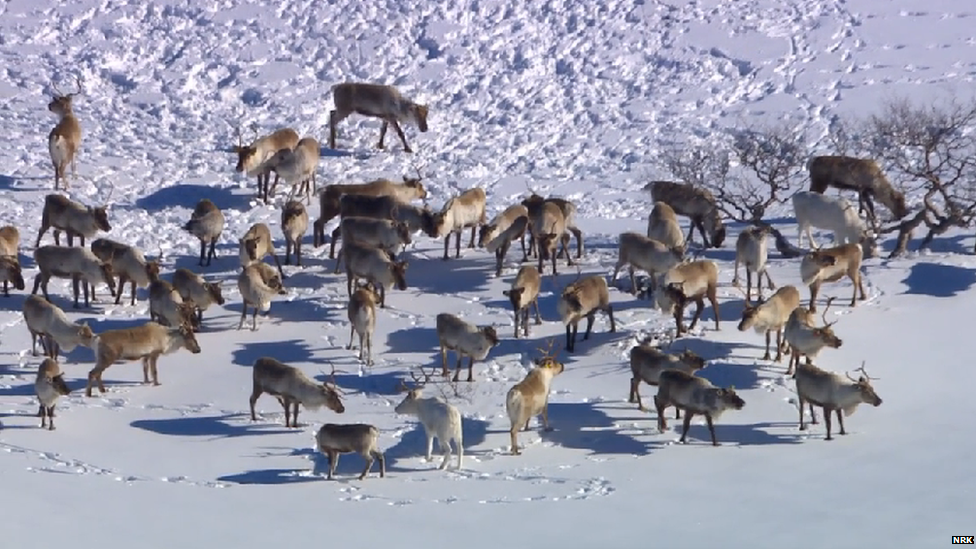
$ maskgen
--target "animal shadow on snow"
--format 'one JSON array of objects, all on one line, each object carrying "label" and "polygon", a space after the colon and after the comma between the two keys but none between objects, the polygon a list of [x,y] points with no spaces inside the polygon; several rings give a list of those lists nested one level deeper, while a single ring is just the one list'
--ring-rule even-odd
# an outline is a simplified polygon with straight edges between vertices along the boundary
[{"label": "animal shadow on snow", "polygon": [[928,295],[934,297],[952,297],[969,289],[976,281],[976,270],[957,266],[926,262],[913,264],[909,273],[902,281],[908,287],[905,293],[910,294]]},{"label": "animal shadow on snow", "polygon": [[420,326],[416,326],[391,332],[387,336],[387,347],[391,349],[396,349],[396,353],[419,353],[435,351],[439,361],[439,347],[438,338],[435,327]]},{"label": "animal shadow on snow", "polygon": [[[345,373],[338,370],[335,374],[335,382],[342,391],[378,395],[401,398],[403,396],[398,389],[399,382],[405,379],[402,370],[378,372],[369,367],[363,366],[363,376],[356,373]],[[331,381],[331,375],[322,373],[315,376],[316,381],[321,382]],[[358,359],[353,366],[358,367]],[[359,351],[354,350],[349,352],[354,353]]]},{"label": "animal shadow on snow", "polygon": [[[553,430],[547,432],[542,430],[541,417],[537,418],[530,423],[530,431],[535,430],[543,440],[568,448],[587,450],[594,455],[616,454],[621,455],[643,455],[659,444],[644,442],[619,432],[614,428],[615,420],[596,407],[596,403],[560,403],[550,402],[548,406],[549,423]],[[520,446],[532,438],[520,432]]]},{"label": "animal shadow on snow", "polygon": [[187,416],[174,418],[152,419],[143,419],[132,421],[130,426],[161,435],[186,437],[190,436],[196,437],[229,438],[233,437],[257,435],[294,433],[295,429],[289,429],[279,425],[269,425],[267,421],[252,422],[246,412],[212,416]]},{"label": "animal shadow on snow", "polygon": [[[673,353],[677,353],[687,349],[697,354],[710,362],[726,358],[757,359],[760,355],[738,355],[733,352],[739,349],[764,349],[764,336],[756,334],[755,339],[756,343],[740,341],[719,341],[706,338],[700,338],[684,336],[675,340],[666,351]],[[755,334],[750,331],[745,334]],[[773,340],[775,343],[775,334]]]},{"label": "animal shadow on snow", "polygon": [[135,201],[135,206],[146,210],[151,213],[174,207],[181,207],[193,210],[201,199],[208,198],[221,210],[230,209],[242,211],[247,211],[251,209],[251,202],[254,198],[253,193],[247,189],[235,194],[232,187],[225,187],[214,185],[187,184],[183,183],[161,188],[151,194],[140,198]]},{"label": "animal shadow on snow", "polygon": [[[433,294],[473,293],[484,289],[487,285],[490,272],[485,266],[489,263],[485,257],[462,257],[458,259],[453,257],[453,248],[450,249],[451,259],[444,261],[440,259],[440,254],[436,251],[427,252],[432,256],[429,260],[414,259],[409,252],[402,256],[407,259],[409,266],[406,273],[407,287]],[[478,254],[478,250],[468,250],[468,254]]]},{"label": "animal shadow on snow", "polygon": [[[734,417],[735,411],[731,410],[722,416],[714,425],[717,442],[721,445],[738,445],[742,446],[780,444],[794,444],[803,442],[804,438],[799,433],[782,435],[770,433],[764,430],[770,428],[796,427],[797,423],[790,423],[786,422],[746,424],[723,423],[724,420],[735,421]],[[688,444],[703,445],[711,446],[711,437],[703,416],[695,415],[689,428],[687,440]],[[675,420],[670,415],[668,421],[671,432],[680,436],[682,420]],[[674,414],[669,408],[667,413]]]},{"label": "animal shadow on snow", "polygon": [[[262,324],[278,324],[288,322],[319,322],[328,321],[330,317],[338,315],[339,310],[326,308],[317,298],[310,297],[298,298],[288,301],[286,296],[275,296],[271,302],[270,311],[258,313],[258,331]],[[239,324],[240,315],[244,306],[243,300],[224,304],[224,308],[229,312],[233,313]],[[253,309],[249,304],[243,329],[250,329],[252,321]],[[236,324],[232,327],[236,330]]]},{"label": "animal shadow on snow", "polygon": [[278,341],[261,341],[242,343],[239,348],[232,351],[232,362],[238,366],[251,367],[258,358],[265,357],[272,357],[286,364],[291,364],[311,361],[312,355],[311,349],[305,340],[299,339]]},{"label": "animal shadow on snow", "polygon": [[[397,466],[397,461],[403,459],[422,460],[426,452],[426,436],[422,424],[414,417],[402,416],[415,425],[413,429],[404,433],[394,445],[387,448],[380,448],[384,453],[387,463],[387,472],[414,472],[418,468],[409,468]],[[484,420],[475,419],[462,416],[462,428],[463,446],[465,450],[465,457],[478,455],[484,452],[467,450],[482,444],[486,439],[489,423]],[[439,445],[439,439],[435,439],[433,449],[433,458],[428,467],[434,469],[439,466],[442,456]],[[452,449],[452,455],[447,469],[453,469],[456,465],[457,453]],[[363,465],[359,460],[358,465],[360,472]],[[429,396],[436,394],[436,390],[429,395],[424,396]],[[381,434],[380,441],[381,445],[383,438]]]},{"label": "animal shadow on snow", "polygon": [[726,362],[709,362],[707,366],[695,374],[709,381],[715,386],[728,388],[733,386],[738,390],[750,389],[758,386],[759,382],[758,369],[750,365],[728,363]]}]

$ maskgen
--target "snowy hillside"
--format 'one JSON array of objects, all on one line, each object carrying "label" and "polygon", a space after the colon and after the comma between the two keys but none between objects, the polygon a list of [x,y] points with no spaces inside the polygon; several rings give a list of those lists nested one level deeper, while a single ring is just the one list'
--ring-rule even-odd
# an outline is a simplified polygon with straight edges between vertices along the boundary
[{"label": "snowy hillside", "polygon": [[[805,136],[806,156],[834,153],[825,137],[835,119],[872,114],[885,99],[904,97],[922,104],[947,95],[968,98],[976,70],[971,8],[958,1],[705,0],[686,2],[447,0],[442,2],[248,1],[9,0],[0,4],[0,125],[7,142],[0,150],[0,224],[17,226],[27,289],[0,300],[0,476],[8,496],[3,539],[11,546],[150,547],[263,547],[276,544],[382,545],[618,547],[636,542],[678,547],[781,547],[799,542],[841,548],[897,541],[907,547],[933,547],[974,532],[967,431],[968,389],[976,378],[961,358],[976,351],[968,323],[976,278],[972,233],[949,232],[929,252],[863,262],[867,300],[849,308],[850,280],[824,286],[820,298],[839,297],[827,315],[844,344],[819,355],[818,366],[843,373],[865,362],[883,405],[862,407],[844,423],[849,434],[826,443],[823,423],[800,432],[794,384],[782,364],[762,360],[763,336],[736,330],[744,298],[731,284],[736,237],[744,225],[730,222],[725,245],[702,256],[719,264],[720,331],[709,306],[692,334],[673,343],[709,359],[700,376],[737,391],[747,404],[716,421],[717,448],[711,446],[703,417],[697,416],[682,446],[679,420],[659,434],[656,415],[627,402],[630,350],[638,341],[673,331],[675,321],[629,294],[626,273],[610,290],[617,330],[599,313],[590,339],[559,355],[567,370],[553,381],[548,417],[554,430],[520,432],[523,455],[510,456],[505,396],[551,339],[565,344],[556,306],[561,289],[580,275],[613,273],[619,232],[644,232],[652,201],[643,187],[650,179],[675,177],[661,163],[662,152],[676,140],[725,140],[730,129],[785,122]],[[268,223],[283,261],[282,190],[271,206],[255,200],[255,183],[234,172],[238,131],[247,140],[285,125],[322,142],[318,185],[422,173],[433,209],[471,186],[486,189],[489,218],[533,191],[574,200],[586,247],[579,271],[560,260],[558,277],[544,276],[540,302],[544,322],[526,339],[514,339],[511,306],[503,294],[519,268],[519,247],[509,253],[502,277],[493,277],[494,257],[482,249],[463,249],[461,258],[441,261],[443,243],[419,234],[408,252],[407,291],[391,290],[377,318],[373,366],[367,369],[348,349],[346,278],[307,234],[304,267],[285,265],[287,295],[275,300],[255,331],[239,330],[238,239],[254,222]],[[94,352],[80,347],[60,361],[72,393],[58,402],[55,432],[39,429],[34,381],[38,365],[20,309],[38,271],[32,258],[44,199],[54,180],[46,139],[56,120],[46,108],[54,88],[71,92],[77,76],[84,90],[74,101],[84,134],[68,196],[87,205],[109,204],[110,237],[162,258],[164,280],[184,266],[222,283],[226,305],[206,311],[197,354],[182,351],[159,358],[160,387],[142,385],[139,362],[118,363],[105,371],[106,394],[83,395]],[[452,387],[435,376],[426,393],[447,395],[463,414],[464,467],[442,471],[424,460],[425,437],[415,418],[395,414],[398,383],[419,367],[440,368],[435,316],[443,311],[498,330],[502,342],[474,367],[475,381]],[[391,129],[384,152],[375,148],[380,122],[354,115],[340,123],[337,150],[327,148],[332,85],[349,79],[396,84],[405,95],[430,107],[429,132],[403,127],[414,154],[405,154]],[[324,382],[334,365],[346,412],[302,410],[300,429],[286,429],[279,404],[267,394],[258,401],[259,421],[250,420],[251,364],[270,355]],[[336,481],[325,481],[326,459],[314,447],[314,433],[325,422],[371,423],[379,429],[388,477],[354,480],[364,464],[355,454],[342,456]],[[51,300],[97,333],[148,320],[148,292],[140,289],[136,306],[110,304],[104,285],[94,306],[72,310],[70,280],[51,281]],[[211,198],[227,219],[212,267],[198,267],[199,242],[181,229],[200,198]],[[776,284],[801,286],[798,260],[770,251],[770,272]],[[796,228],[788,201],[766,215],[795,244]],[[644,404],[651,409],[656,388],[640,385]],[[791,182],[794,191],[809,184],[802,173]]]}]

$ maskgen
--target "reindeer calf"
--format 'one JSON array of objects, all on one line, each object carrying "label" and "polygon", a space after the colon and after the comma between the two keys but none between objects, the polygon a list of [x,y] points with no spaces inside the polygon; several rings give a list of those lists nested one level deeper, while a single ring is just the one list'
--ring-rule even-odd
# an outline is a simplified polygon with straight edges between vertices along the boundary
[{"label": "reindeer calf", "polygon": [[366,424],[337,424],[327,423],[320,428],[316,435],[318,449],[328,457],[328,479],[332,481],[341,453],[357,453],[365,459],[366,465],[358,479],[363,480],[367,475],[375,460],[378,460],[380,469],[380,478],[385,477],[385,459],[383,453],[377,449],[378,431],[375,426]]},{"label": "reindeer calf", "polygon": [[347,349],[353,349],[353,336],[358,333],[360,351],[358,357],[360,361],[364,361],[364,352],[367,365],[373,365],[372,352],[372,335],[375,330],[376,314],[376,306],[379,301],[379,294],[370,282],[360,286],[351,294],[347,309],[347,315],[350,322],[350,339]]},{"label": "reindeer calf", "polygon": [[347,273],[347,292],[351,297],[353,284],[361,277],[373,283],[379,293],[380,298],[379,303],[381,308],[385,308],[385,296],[387,289],[394,286],[401,291],[407,288],[405,275],[408,265],[406,261],[392,261],[383,250],[365,246],[361,246],[353,242],[346,242],[342,252],[345,258]]},{"label": "reindeer calf", "polygon": [[34,387],[39,403],[38,415],[41,419],[41,428],[46,427],[50,430],[54,430],[55,404],[60,397],[69,394],[70,390],[64,380],[62,372],[57,362],[51,358],[45,358],[40,365],[37,372]]},{"label": "reindeer calf", "polygon": [[130,282],[131,289],[130,306],[135,304],[136,287],[146,288],[159,277],[160,267],[159,260],[147,261],[142,252],[134,247],[104,238],[93,240],[90,246],[92,253],[105,263],[111,265],[113,273],[118,275],[118,280],[115,304],[120,303],[126,282]]},{"label": "reindeer calf", "polygon": [[239,241],[239,254],[242,267],[246,267],[254,263],[261,262],[265,256],[270,255],[272,256],[278,269],[278,273],[283,281],[286,277],[282,270],[281,265],[275,252],[274,246],[269,227],[263,223],[256,223],[250,227],[248,231],[243,235]]},{"label": "reindeer calf", "polygon": [[675,211],[666,202],[658,201],[654,205],[648,219],[648,224],[646,236],[651,239],[656,240],[664,244],[673,250],[679,257],[683,258],[685,251],[685,240],[679,224],[678,223]]},{"label": "reindeer calf", "polygon": [[[718,269],[714,262],[707,260],[697,260],[677,265],[667,272],[657,284],[654,300],[658,308],[674,315],[676,326],[676,337],[679,337],[688,330],[694,329],[704,309],[704,297],[710,301],[715,315],[715,331],[719,330],[720,317],[717,299],[717,285]],[[683,323],[684,309],[690,301],[696,302],[696,310],[690,325],[686,330]]]},{"label": "reindeer calf", "polygon": [[111,265],[103,262],[88,249],[47,245],[34,249],[34,259],[40,271],[35,277],[32,294],[36,294],[39,288],[43,291],[44,297],[50,301],[47,289],[48,284],[51,278],[71,278],[73,285],[74,308],[78,308],[79,290],[79,283],[83,284],[85,303],[86,307],[90,305],[89,296],[89,285],[93,286],[98,283],[103,282],[109,287],[111,295],[115,297],[116,287]]},{"label": "reindeer calf", "polygon": [[[196,206],[189,221],[182,228],[199,239],[201,246],[199,265],[203,266],[206,257],[206,266],[209,266],[213,258],[216,257],[215,246],[221,235],[225,224],[225,218],[221,211],[208,199],[201,199]],[[209,252],[206,251],[209,243]]]},{"label": "reindeer calf", "polygon": [[503,290],[503,295],[508,297],[513,307],[515,322],[514,337],[518,340],[520,319],[524,337],[529,337],[529,308],[531,304],[535,306],[536,325],[541,325],[542,321],[538,303],[538,296],[541,285],[541,276],[534,266],[529,265],[521,267],[508,290]]},{"label": "reindeer calf", "polygon": [[42,237],[53,226],[55,244],[60,245],[60,231],[64,231],[67,235],[68,246],[72,246],[74,235],[79,237],[81,246],[85,246],[85,238],[92,238],[100,230],[106,232],[111,230],[105,206],[99,207],[85,206],[59,194],[48,194],[45,198],[42,214],[41,224],[35,246],[39,248]]},{"label": "reindeer calf", "polygon": [[[655,346],[647,344],[641,344],[632,348],[630,352],[630,366],[632,374],[628,402],[638,404],[639,410],[646,411],[639,393],[639,387],[642,381],[652,386],[658,386],[661,372],[668,369],[674,369],[693,374],[706,366],[706,360],[690,350],[685,350],[677,354],[665,352]],[[680,411],[677,407],[675,419],[680,419]]]},{"label": "reindeer calf", "polygon": [[285,264],[290,264],[292,250],[294,249],[297,265],[301,267],[301,249],[302,241],[308,227],[308,214],[305,207],[300,201],[290,200],[285,205],[282,211],[281,222],[282,231],[284,235],[286,243],[286,257]]},{"label": "reindeer calf", "polygon": [[270,310],[271,300],[275,295],[284,295],[288,293],[282,285],[280,278],[271,266],[259,261],[244,268],[238,277],[238,287],[243,301],[241,318],[239,323],[238,330],[242,329],[246,317],[248,306],[253,307],[252,324],[252,332],[258,328],[256,319],[258,312],[266,312]]},{"label": "reindeer calf", "polygon": [[566,348],[568,352],[574,352],[579,322],[584,316],[587,320],[587,326],[583,339],[587,340],[590,336],[597,311],[604,311],[609,316],[611,334],[616,331],[613,309],[609,297],[609,289],[606,281],[602,276],[592,275],[581,279],[569,285],[562,291],[557,307],[561,320],[566,329]]},{"label": "reindeer calf", "polygon": [[143,365],[144,383],[150,383],[149,373],[152,373],[152,385],[159,386],[157,363],[158,356],[172,354],[183,347],[194,354],[199,354],[201,350],[192,330],[186,326],[166,327],[151,321],[141,326],[105,331],[95,337],[92,346],[96,359],[95,367],[89,372],[85,396],[92,397],[92,384],[97,384],[99,391],[105,393],[102,377],[103,371],[116,362],[141,360]]},{"label": "reindeer calf", "polygon": [[25,289],[25,284],[19,259],[19,244],[20,238],[19,231],[14,226],[5,226],[0,229],[0,279],[3,283],[3,292],[5,297],[9,297],[9,284],[13,284],[14,288],[21,291]]},{"label": "reindeer calf", "polygon": [[473,364],[475,360],[484,360],[492,348],[501,343],[494,326],[477,326],[469,323],[450,313],[439,313],[436,318],[436,329],[439,341],[442,358],[442,375],[447,376],[449,373],[447,365],[447,350],[454,350],[457,356],[457,363],[453,379],[456,383],[459,379],[463,358],[466,354],[470,359],[468,369],[468,382],[473,382]]},{"label": "reindeer calf", "polygon": [[752,304],[747,297],[745,302],[742,316],[737,329],[742,332],[753,329],[758,333],[765,333],[766,345],[763,360],[770,360],[770,354],[771,332],[776,331],[777,352],[775,362],[781,362],[784,343],[783,336],[784,328],[793,311],[799,306],[800,295],[796,287],[790,285],[779,288],[767,301],[760,300],[757,304]]},{"label": "reindeer calf", "polygon": [[753,273],[757,274],[756,286],[759,299],[762,300],[762,277],[765,273],[768,290],[774,290],[775,286],[768,272],[767,266],[768,250],[768,242],[767,238],[771,231],[770,225],[748,227],[739,234],[736,244],[736,254],[734,269],[733,285],[739,285],[739,265],[744,264],[746,272],[746,301],[751,300],[752,278]]},{"label": "reindeer calf", "polygon": [[741,410],[746,403],[735,393],[734,387],[726,388],[716,387],[707,380],[679,370],[670,369],[660,372],[658,392],[654,399],[658,417],[658,427],[662,433],[667,427],[664,411],[670,404],[685,412],[682,435],[679,442],[685,443],[691,420],[695,414],[705,415],[713,446],[718,446],[713,424],[726,410]]},{"label": "reindeer calf", "polygon": [[816,312],[816,299],[821,285],[825,282],[836,282],[846,275],[852,282],[852,296],[850,306],[855,307],[859,291],[861,300],[865,300],[866,296],[860,271],[863,256],[860,244],[854,243],[815,251],[807,254],[802,258],[800,267],[802,282],[810,288],[810,312]]},{"label": "reindeer calf", "polygon": [[57,359],[60,351],[70,352],[78,346],[91,347],[95,335],[87,323],[74,323],[69,320],[62,309],[39,296],[29,295],[24,301],[22,309],[24,319],[32,338],[32,355],[37,356],[36,345],[39,338],[46,356]]}]

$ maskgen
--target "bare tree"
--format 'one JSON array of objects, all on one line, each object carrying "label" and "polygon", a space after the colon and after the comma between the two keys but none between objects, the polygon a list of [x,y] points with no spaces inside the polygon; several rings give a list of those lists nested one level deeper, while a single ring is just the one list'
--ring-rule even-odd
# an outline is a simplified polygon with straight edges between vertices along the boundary
[{"label": "bare tree", "polygon": [[942,105],[934,103],[914,105],[905,99],[895,99],[882,104],[880,113],[869,117],[864,123],[864,135],[875,157],[890,167],[904,183],[916,182],[915,192],[924,192],[922,208],[914,215],[901,222],[881,229],[882,233],[898,232],[898,243],[889,257],[895,257],[904,253],[915,229],[924,224],[929,231],[916,249],[925,249],[935,237],[944,233],[952,227],[970,228],[976,218],[976,99],[965,103],[953,99]]}]

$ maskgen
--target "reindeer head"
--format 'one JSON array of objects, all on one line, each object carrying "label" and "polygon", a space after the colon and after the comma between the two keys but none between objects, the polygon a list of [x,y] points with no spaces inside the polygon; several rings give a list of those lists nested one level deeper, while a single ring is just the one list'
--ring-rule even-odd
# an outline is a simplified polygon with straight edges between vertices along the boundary
[{"label": "reindeer head", "polygon": [[372,281],[368,281],[362,284],[357,284],[356,290],[359,291],[364,292],[373,303],[379,303],[380,295],[377,287],[373,283]]},{"label": "reindeer head", "polygon": [[410,229],[407,224],[399,221],[394,221],[394,229],[396,232],[398,239],[404,244],[408,245],[412,243],[412,235]]},{"label": "reindeer head", "polygon": [[908,215],[908,210],[904,194],[893,189],[891,198],[892,206],[892,213],[896,219],[901,219]]},{"label": "reindeer head", "polygon": [[479,234],[478,245],[479,248],[484,248],[488,242],[494,239],[497,234],[497,230],[498,228],[496,224],[488,225],[487,224],[481,226],[479,230]]},{"label": "reindeer head", "polygon": [[59,373],[50,379],[51,384],[60,395],[69,395],[71,391],[64,379],[63,373]]},{"label": "reindeer head", "polygon": [[212,282],[208,282],[204,284],[205,289],[210,296],[213,301],[219,305],[225,305],[225,300],[222,295],[222,291],[221,287],[219,283]]},{"label": "reindeer head", "polygon": [[54,113],[61,117],[72,113],[73,103],[73,97],[80,94],[82,91],[80,80],[76,75],[75,79],[78,90],[75,92],[66,94],[62,92],[52,82],[52,87],[54,91],[53,99],[48,103],[48,110]]},{"label": "reindeer head", "polygon": [[500,343],[500,339],[497,334],[496,328],[492,326],[485,326],[480,328],[481,333],[485,336],[489,343],[492,349]]},{"label": "reindeer head", "polygon": [[820,251],[813,251],[807,255],[821,268],[825,268],[834,266],[838,260],[834,256]]},{"label": "reindeer head", "polygon": [[521,300],[522,296],[527,289],[523,287],[518,287],[516,288],[512,288],[507,290],[503,290],[503,295],[509,298],[510,302],[512,303],[513,309],[517,311],[521,305]]},{"label": "reindeer head", "polygon": [[837,322],[826,322],[826,314],[830,307],[834,298],[830,297],[827,301],[825,308],[822,314],[822,319],[824,323],[824,326],[813,329],[813,333],[829,348],[840,348],[842,344],[842,340],[835,335],[831,327]]},{"label": "reindeer head", "polygon": [[671,282],[667,284],[657,284],[656,291],[654,297],[655,303],[659,309],[668,314],[673,314],[677,307],[683,307],[687,301],[684,291],[682,282]]},{"label": "reindeer head", "polygon": [[541,348],[537,349],[544,355],[535,359],[534,364],[540,368],[548,368],[553,370],[555,375],[561,374],[565,369],[565,365],[556,359],[560,351],[557,347],[553,353],[555,338],[550,338],[548,346],[546,349]]},{"label": "reindeer head", "polygon": [[95,222],[98,229],[105,232],[111,231],[111,226],[108,220],[107,214],[107,210],[105,206],[99,207],[89,207],[89,210],[92,214]]},{"label": "reindeer head", "polygon": [[416,123],[420,131],[424,132],[428,131],[427,121],[429,109],[428,105],[420,104],[412,104],[410,110],[410,114]]},{"label": "reindeer head", "polygon": [[185,323],[183,323],[175,330],[182,347],[186,348],[189,351],[194,354],[198,354],[202,351],[191,327]]},{"label": "reindeer head", "polygon": [[862,366],[855,371],[859,371],[863,374],[856,380],[848,373],[844,373],[858,390],[862,401],[876,407],[882,404],[882,400],[875,392],[870,382],[872,380],[876,380],[879,378],[873,378],[868,375],[864,368],[865,364],[862,360]]},{"label": "reindeer head", "polygon": [[25,284],[20,263],[16,257],[8,256],[4,256],[0,258],[0,272],[4,273],[8,281],[12,283],[17,290],[25,290]]},{"label": "reindeer head", "polygon": [[425,379],[421,380],[411,371],[410,373],[415,383],[414,387],[409,387],[405,382],[401,380],[398,386],[398,392],[406,392],[405,398],[394,408],[394,412],[398,414],[411,415],[417,415],[419,412],[419,406],[418,401],[423,398],[422,393],[425,386],[429,381],[429,375],[421,369]]},{"label": "reindeer head", "polygon": [[744,301],[742,317],[738,326],[738,330],[743,332],[753,328],[758,317],[759,308],[764,304],[764,299],[760,296],[759,301],[754,304],[750,302],[746,295],[746,293],[738,283],[734,286],[743,294]]},{"label": "reindeer head", "polygon": [[706,360],[702,357],[687,348],[679,354],[678,357],[680,361],[693,371],[702,370],[706,365]]},{"label": "reindeer head", "polygon": [[408,266],[407,260],[394,262],[391,267],[391,272],[394,278],[395,286],[398,290],[407,290],[406,273]]},{"label": "reindeer head", "polygon": [[858,243],[859,243],[863,251],[864,258],[871,258],[879,255],[879,247],[875,233],[869,229],[865,228],[861,235]]},{"label": "reindeer head", "polygon": [[726,237],[726,229],[717,209],[713,209],[709,215],[705,215],[703,219],[703,224],[711,242],[712,248],[720,248],[723,244]]},{"label": "reindeer head", "polygon": [[257,260],[257,256],[258,238],[241,238],[240,240],[242,260],[245,260],[249,262]]},{"label": "reindeer head", "polygon": [[717,391],[719,401],[723,403],[726,408],[730,408],[736,410],[741,410],[745,405],[745,401],[740,397],[739,397],[735,391],[734,386],[727,388],[722,388]]},{"label": "reindeer head", "polygon": [[152,260],[146,262],[145,269],[146,274],[149,280],[153,281],[158,279],[160,274],[160,259]]},{"label": "reindeer head", "polygon": [[336,413],[344,413],[345,408],[341,400],[340,391],[335,381],[335,371],[334,365],[328,381],[322,383],[318,388],[322,397],[326,407]]},{"label": "reindeer head", "polygon": [[413,177],[403,176],[404,186],[413,190],[414,198],[425,201],[428,197],[428,193],[421,181],[421,178],[418,172],[418,177]]},{"label": "reindeer head", "polygon": [[186,300],[181,303],[176,304],[180,318],[181,325],[188,327],[191,331],[195,332],[199,330],[200,324],[199,318],[196,312],[196,305],[190,300]]}]

